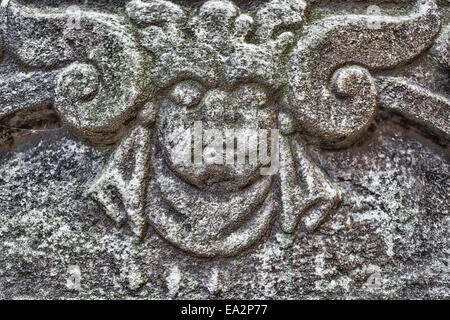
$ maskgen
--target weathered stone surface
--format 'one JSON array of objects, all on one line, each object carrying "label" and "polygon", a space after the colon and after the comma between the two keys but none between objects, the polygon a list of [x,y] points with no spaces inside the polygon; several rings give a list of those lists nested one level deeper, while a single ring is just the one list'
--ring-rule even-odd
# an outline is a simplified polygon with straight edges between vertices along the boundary
[{"label": "weathered stone surface", "polygon": [[[450,298],[449,251],[449,144],[450,122],[448,42],[449,5],[444,1],[373,1],[378,15],[357,1],[309,1],[303,0],[233,1],[224,0],[194,1],[135,0],[91,3],[68,7],[70,1],[36,1],[26,5],[14,0],[3,1],[0,10],[0,253],[0,298],[376,298]],[[250,129],[262,134],[255,140],[249,137],[249,148],[258,147],[258,153],[239,163],[245,145],[238,142]],[[268,147],[272,156],[265,160],[261,152]]]}]

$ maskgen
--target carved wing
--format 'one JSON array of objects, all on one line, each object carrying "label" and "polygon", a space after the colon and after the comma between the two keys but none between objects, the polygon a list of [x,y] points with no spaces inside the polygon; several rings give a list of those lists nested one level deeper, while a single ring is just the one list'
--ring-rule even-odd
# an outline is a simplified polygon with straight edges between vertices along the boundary
[{"label": "carved wing", "polygon": [[371,17],[356,15],[329,17],[310,27],[305,38],[294,48],[287,67],[288,83],[284,97],[287,110],[291,113],[295,123],[295,129],[301,133],[312,142],[330,148],[338,148],[347,146],[356,140],[368,127],[376,113],[378,93],[376,82],[369,71],[392,68],[410,61],[432,45],[440,29],[440,19],[437,7],[433,0],[418,1],[415,8],[409,16],[401,17],[380,16],[376,18],[380,28],[375,28]]},{"label": "carved wing", "polygon": [[[35,9],[31,9],[14,1],[10,1],[6,7],[2,7],[1,15],[3,46],[3,52],[17,61],[18,65],[30,71],[27,75],[22,72],[11,72],[1,89],[1,98],[0,119],[16,112],[34,107],[48,101],[52,103],[60,116],[72,131],[81,138],[95,145],[106,145],[114,143],[124,134],[124,128],[136,113],[138,107],[147,98],[144,93],[150,78],[146,73],[151,68],[146,68],[144,58],[125,22],[114,16],[87,11],[43,13]],[[45,92],[39,98],[36,92]]]},{"label": "carved wing", "polygon": [[138,120],[140,124],[123,139],[102,172],[89,191],[110,217],[119,225],[128,220],[134,233],[141,236],[145,233],[146,224],[143,215],[143,201],[150,148],[151,131],[143,126],[151,122],[153,116],[145,113],[152,108],[152,103],[142,106],[148,98],[150,77],[148,73],[151,69],[125,21],[115,16],[87,11],[73,11],[46,13],[30,8],[11,0],[6,6],[1,8],[2,52],[16,61],[20,68],[26,68],[30,72],[14,71],[0,81],[0,120],[5,123],[17,113],[28,114],[35,110],[38,115],[43,106],[51,105],[73,133],[82,139],[96,146],[103,146],[115,143],[123,136],[131,121],[137,118],[138,109],[143,109]]},{"label": "carved wing", "polygon": [[[372,77],[370,71],[392,68],[409,61],[431,46],[440,29],[440,19],[435,3],[430,0],[418,1],[410,16],[400,17],[379,16],[375,18],[361,15],[328,17],[307,28],[305,37],[296,46],[291,54],[286,70],[288,83],[283,94],[284,113],[281,114],[283,135],[281,145],[282,160],[280,170],[280,178],[282,198],[282,229],[289,233],[294,231],[300,219],[305,213],[304,222],[306,228],[312,230],[331,212],[342,199],[342,193],[308,156],[304,148],[303,139],[326,148],[340,148],[348,146],[361,136],[371,123],[379,106],[396,112],[426,127],[439,136],[448,140],[450,121],[450,103],[447,99],[395,78]],[[441,48],[449,44],[442,40]],[[404,99],[392,99],[393,94]],[[287,137],[291,134],[291,142]]]}]

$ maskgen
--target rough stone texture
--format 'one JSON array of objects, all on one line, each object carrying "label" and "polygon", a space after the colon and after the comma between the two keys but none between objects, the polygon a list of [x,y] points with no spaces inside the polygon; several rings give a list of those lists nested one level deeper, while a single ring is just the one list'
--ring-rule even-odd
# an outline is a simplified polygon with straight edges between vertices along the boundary
[{"label": "rough stone texture", "polygon": [[[448,27],[450,6],[447,1],[371,1],[379,10],[378,15],[368,15],[367,4],[359,1],[315,1],[293,0],[251,1],[166,1],[160,0],[100,1],[73,7],[74,1],[34,1],[28,5],[12,0],[0,7],[0,298],[340,298],[450,298],[449,167],[450,104]],[[217,146],[206,136],[210,130],[281,130],[270,150],[279,150],[276,169],[271,175],[261,175],[266,164],[259,159],[241,164],[217,163]],[[203,148],[203,163],[179,163],[179,148],[184,142],[180,133],[191,127],[206,138],[192,146]],[[71,282],[79,270],[79,288]]]}]

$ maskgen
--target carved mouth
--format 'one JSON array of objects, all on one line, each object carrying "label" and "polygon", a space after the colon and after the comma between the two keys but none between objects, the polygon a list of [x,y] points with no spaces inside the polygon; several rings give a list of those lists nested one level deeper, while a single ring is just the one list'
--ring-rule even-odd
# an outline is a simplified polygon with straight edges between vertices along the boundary
[{"label": "carved mouth", "polygon": [[164,160],[167,167],[179,178],[190,185],[195,189],[201,190],[207,193],[233,193],[238,192],[251,186],[258,182],[261,177],[260,171],[262,166],[261,164],[252,165],[246,164],[241,165],[239,164],[204,164],[200,165],[190,164],[185,165],[175,164],[171,160],[165,153],[164,156]]}]

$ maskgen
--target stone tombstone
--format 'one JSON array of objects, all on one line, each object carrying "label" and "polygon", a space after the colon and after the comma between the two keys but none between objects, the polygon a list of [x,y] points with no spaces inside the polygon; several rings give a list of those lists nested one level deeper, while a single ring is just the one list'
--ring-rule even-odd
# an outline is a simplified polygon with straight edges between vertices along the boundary
[{"label": "stone tombstone", "polygon": [[94,1],[44,0],[28,1],[2,0],[0,12],[0,298],[73,298],[200,299],[399,298],[450,299],[450,203],[449,142],[450,136],[449,37],[450,3],[444,0],[390,1],[263,0],[259,1],[225,0],[192,1],[138,0]]}]

